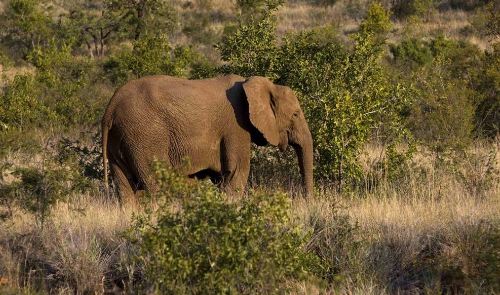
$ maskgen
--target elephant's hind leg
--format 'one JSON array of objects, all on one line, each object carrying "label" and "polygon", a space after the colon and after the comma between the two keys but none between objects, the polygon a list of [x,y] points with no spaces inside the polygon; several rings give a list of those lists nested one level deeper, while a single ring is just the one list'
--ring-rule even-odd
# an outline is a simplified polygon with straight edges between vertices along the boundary
[{"label": "elephant's hind leg", "polygon": [[124,169],[114,161],[111,161],[110,165],[111,171],[113,175],[113,178],[117,187],[119,197],[121,202],[124,203],[134,202],[135,198],[136,188],[131,175]]}]

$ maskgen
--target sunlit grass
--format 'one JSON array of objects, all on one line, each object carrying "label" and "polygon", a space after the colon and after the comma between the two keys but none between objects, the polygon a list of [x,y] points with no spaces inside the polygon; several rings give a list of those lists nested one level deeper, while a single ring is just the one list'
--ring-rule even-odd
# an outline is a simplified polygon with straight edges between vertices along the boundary
[{"label": "sunlit grass", "polygon": [[[295,221],[307,231],[317,230],[310,239],[313,246],[316,238],[327,239],[323,247],[329,247],[328,239],[332,237],[346,239],[346,241],[332,241],[332,249],[323,249],[335,257],[335,251],[352,251],[338,245],[360,245],[344,263],[346,277],[330,283],[319,283],[315,280],[288,283],[299,294],[319,294],[324,292],[344,294],[377,294],[423,290],[442,290],[446,284],[466,289],[453,279],[443,278],[439,271],[447,275],[456,275],[458,281],[464,275],[473,277],[484,275],[474,259],[486,259],[492,250],[488,246],[500,223],[500,193],[498,184],[491,186],[479,195],[470,190],[451,174],[436,170],[420,180],[412,179],[403,186],[393,183],[385,183],[367,193],[356,192],[340,195],[333,189],[323,189],[321,194],[311,199],[296,197],[292,199],[292,213]],[[42,228],[36,226],[33,217],[16,209],[13,219],[3,222],[0,234],[0,286],[21,290],[58,290],[63,293],[71,293],[75,290],[97,292],[112,290],[134,289],[130,282],[137,276],[137,270],[133,264],[131,248],[123,234],[129,226],[132,215],[140,208],[133,204],[122,204],[97,192],[74,196],[70,203],[59,203],[54,209],[51,217]],[[375,147],[371,147],[364,156],[372,159],[381,155]],[[333,236],[324,235],[324,230],[341,230]],[[421,154],[416,156],[422,162],[429,157]],[[434,267],[434,272],[426,277],[425,271]],[[349,222],[351,227],[344,228],[343,220]],[[488,291],[476,285],[476,291]],[[342,230],[348,230],[344,236]]]}]

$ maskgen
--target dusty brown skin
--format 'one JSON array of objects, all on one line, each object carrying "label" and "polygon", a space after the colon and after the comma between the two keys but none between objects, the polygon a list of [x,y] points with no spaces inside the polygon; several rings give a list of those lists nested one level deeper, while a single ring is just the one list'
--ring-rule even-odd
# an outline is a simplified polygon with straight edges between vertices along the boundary
[{"label": "dusty brown skin", "polygon": [[[189,80],[166,76],[152,76],[130,81],[115,92],[109,103],[102,120],[103,149],[105,174],[107,177],[107,159],[121,198],[129,198],[135,195],[137,191],[154,189],[151,179],[151,162],[156,159],[163,161],[190,177],[200,178],[209,177],[223,189],[229,192],[241,191],[245,188],[249,174],[251,142],[261,145],[271,144],[285,150],[289,144],[293,146],[297,154],[306,194],[311,194],[313,187],[313,148],[311,135],[297,98],[290,88],[276,85],[264,77],[252,77],[248,79],[233,75],[203,80]],[[189,160],[190,165],[185,167],[185,159]],[[108,180],[105,176],[106,188]]]}]

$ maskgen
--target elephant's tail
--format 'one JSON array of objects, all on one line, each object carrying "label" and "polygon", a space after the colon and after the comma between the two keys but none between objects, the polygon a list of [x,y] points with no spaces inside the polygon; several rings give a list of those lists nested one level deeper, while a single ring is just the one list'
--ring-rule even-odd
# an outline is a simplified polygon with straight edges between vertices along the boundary
[{"label": "elephant's tail", "polygon": [[106,195],[109,196],[109,192],[108,173],[108,155],[107,151],[108,143],[108,135],[111,124],[110,120],[107,120],[105,116],[102,122],[102,147],[103,163],[104,183],[104,187]]}]

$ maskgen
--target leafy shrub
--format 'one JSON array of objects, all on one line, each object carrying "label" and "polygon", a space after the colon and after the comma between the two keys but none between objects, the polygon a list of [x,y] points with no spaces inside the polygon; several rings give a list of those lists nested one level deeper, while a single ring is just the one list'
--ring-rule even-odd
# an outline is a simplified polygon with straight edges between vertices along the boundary
[{"label": "leafy shrub", "polygon": [[[458,41],[446,38],[443,36],[439,36],[430,41],[430,47],[435,58],[447,59],[447,63],[445,65],[450,73],[451,77],[462,80],[470,84],[476,74],[478,68],[482,67],[482,61],[484,53],[475,45],[465,41]],[[471,89],[475,87],[471,85]]]},{"label": "leafy shrub", "polygon": [[389,32],[392,27],[392,24],[390,20],[390,12],[385,9],[380,3],[374,2],[369,8],[367,12],[365,17],[360,25],[360,32],[363,34],[369,33],[375,35],[380,35],[384,36]]},{"label": "leafy shrub", "polygon": [[5,130],[11,128],[24,129],[35,126],[44,127],[58,125],[71,126],[77,124],[90,124],[95,122],[99,112],[97,104],[99,97],[91,96],[96,92],[92,89],[96,86],[90,83],[93,69],[88,59],[82,58],[73,58],[70,46],[64,44],[60,45],[53,41],[45,47],[36,47],[29,53],[28,58],[38,70],[34,75],[16,75],[12,82],[4,87],[4,93],[0,97],[0,130]]},{"label": "leafy shrub", "polygon": [[433,54],[427,43],[421,40],[413,38],[411,39],[404,40],[399,44],[391,47],[391,51],[393,55],[396,62],[404,65],[415,66],[422,66],[430,63],[433,59]]},{"label": "leafy shrub", "polygon": [[225,73],[235,73],[247,77],[256,75],[274,78],[277,65],[278,49],[275,32],[276,26],[276,21],[273,17],[270,10],[262,20],[254,19],[248,24],[241,24],[234,33],[226,35],[222,41],[217,46],[223,61],[228,62],[219,70]]},{"label": "leafy shrub", "polygon": [[89,87],[93,70],[88,60],[84,58],[74,58],[71,54],[71,48],[65,44],[60,45],[53,41],[45,47],[36,47],[28,54],[28,59],[38,69],[34,75],[17,75],[10,84],[5,86],[4,93],[0,98],[2,102],[0,109],[0,130],[9,128],[24,129],[35,126],[42,127],[52,126],[62,123],[68,126],[77,124],[94,122],[97,116],[97,112],[94,103],[97,98],[87,99],[80,96],[84,92],[90,92],[85,87]]},{"label": "leafy shrub", "polygon": [[187,76],[190,64],[200,59],[200,56],[189,47],[179,47],[172,49],[166,36],[162,35],[150,35],[142,37],[134,42],[132,50],[126,49],[111,57],[104,65],[104,69],[107,74],[113,83],[123,83],[132,78],[136,78],[148,75],[163,74],[178,76]]},{"label": "leafy shrub", "polygon": [[240,14],[243,18],[244,22],[246,20],[254,21],[259,20],[266,17],[269,12],[277,8],[284,3],[284,0],[236,0],[236,5],[240,12]]},{"label": "leafy shrub", "polygon": [[344,45],[339,42],[333,30],[314,30],[287,36],[280,47],[276,42],[275,25],[271,12],[263,19],[246,25],[240,25],[234,33],[227,36],[218,46],[223,60],[228,63],[221,69],[225,72],[231,72],[246,76],[258,75],[270,77],[280,84],[288,85],[300,94],[301,103],[313,135],[317,157],[315,172],[320,178],[338,181],[340,189],[344,180],[356,177],[360,172],[356,157],[371,131],[381,120],[382,109],[384,117],[395,113],[403,105],[402,87],[391,84],[379,61],[383,53],[384,35],[391,27],[388,14],[380,4],[374,4],[370,8],[358,34],[354,37],[356,45],[352,51],[347,50]]},{"label": "leafy shrub", "polygon": [[191,65],[190,78],[191,79],[197,79],[210,78],[215,76],[219,73],[219,69],[216,64],[215,64],[207,59],[205,59],[201,58],[201,59]]},{"label": "leafy shrub", "polygon": [[404,18],[410,16],[423,16],[428,13],[435,7],[437,0],[391,0],[390,2],[391,10],[394,15],[399,18]]},{"label": "leafy shrub", "polygon": [[396,61],[403,66],[420,66],[428,65],[436,58],[446,59],[450,61],[445,64],[449,69],[450,72],[454,78],[467,79],[470,75],[475,73],[473,69],[479,66],[482,54],[477,46],[471,44],[463,41],[457,41],[446,38],[441,35],[429,41],[413,38],[403,40],[400,44],[391,47],[391,51]]},{"label": "leafy shrub", "polygon": [[0,182],[0,194],[2,201],[9,203],[14,203],[27,212],[33,214],[39,225],[42,225],[46,219],[50,214],[52,207],[60,201],[66,200],[71,192],[80,190],[77,184],[82,183],[77,179],[81,176],[74,171],[66,167],[58,167],[47,162],[44,168],[14,168],[12,173],[17,179],[9,183]]},{"label": "leafy shrub", "polygon": [[51,19],[46,12],[41,1],[31,0],[13,0],[8,2],[2,17],[4,18],[5,38],[6,43],[15,48],[21,49],[23,55],[32,50],[35,45],[45,45],[52,36],[53,32],[52,28],[53,24]]},{"label": "leafy shrub", "polygon": [[285,38],[280,63],[280,81],[300,92],[302,105],[306,114],[314,139],[315,148],[318,154],[315,171],[323,178],[338,181],[340,189],[344,180],[351,180],[359,176],[360,171],[357,160],[357,156],[372,130],[384,121],[383,117],[394,119],[399,111],[405,104],[404,88],[399,85],[392,84],[380,63],[384,42],[383,33],[390,27],[387,14],[378,3],[370,7],[367,19],[362,23],[360,32],[354,36],[355,45],[352,51],[348,51],[333,38],[319,39],[314,31],[299,34]]},{"label": "leafy shrub", "polygon": [[238,204],[227,200],[217,189],[207,184],[188,182],[182,177],[156,163],[155,168],[158,183],[159,193],[154,195],[157,209],[150,209],[135,219],[132,230],[133,236],[140,252],[139,258],[145,269],[145,273],[157,292],[166,294],[189,293],[271,293],[279,291],[286,280],[303,278],[315,261],[313,256],[305,252],[303,242],[305,237],[298,229],[289,224],[289,198],[283,194],[273,194],[253,193]]},{"label": "leafy shrub", "polygon": [[482,60],[482,65],[478,70],[473,83],[475,90],[481,94],[480,99],[477,103],[477,106],[475,114],[475,127],[478,134],[491,138],[493,138],[499,134],[500,134],[500,96],[497,94],[500,93],[500,42],[498,42],[493,45],[493,50],[490,52],[486,52]]},{"label": "leafy shrub", "polygon": [[412,107],[412,112],[409,119],[410,128],[417,139],[419,139],[430,146],[433,150],[438,151],[449,148],[460,148],[465,146],[470,142],[473,129],[474,107],[470,100],[472,93],[464,84],[447,76],[448,74],[443,65],[443,61],[437,60],[432,67],[417,73],[415,77],[419,93],[418,97],[415,103]]},{"label": "leafy shrub", "polygon": [[55,112],[47,107],[40,98],[40,92],[37,84],[33,76],[27,75],[16,75],[11,84],[6,86],[4,90],[4,94],[0,96],[0,131],[15,128],[22,128],[31,125],[41,125],[48,121],[54,120],[58,117]]},{"label": "leafy shrub", "polygon": [[[496,109],[495,102],[496,98],[495,86],[495,53],[483,53],[477,46],[464,41],[452,40],[441,36],[428,40],[408,39],[391,48],[396,62],[396,68],[403,73],[402,78],[413,85],[413,93],[417,103],[413,107],[410,116],[409,124],[414,134],[417,138],[433,145],[438,143],[445,147],[452,147],[465,146],[470,139],[473,133],[494,136]],[[408,66],[412,67],[409,72]]]},{"label": "leafy shrub", "polygon": [[58,151],[57,160],[61,164],[70,162],[76,164],[81,175],[89,179],[93,179],[99,181],[103,179],[102,154],[101,141],[99,133],[95,133],[90,140],[90,144],[86,144],[80,140],[74,140],[64,137],[60,140],[57,147]]},{"label": "leafy shrub", "polygon": [[476,13],[472,17],[471,23],[471,27],[466,27],[465,30],[471,30],[475,33],[493,39],[500,34],[500,17],[497,9],[495,6],[495,1],[490,1],[488,4],[476,10]]},{"label": "leafy shrub", "polygon": [[70,126],[77,124],[91,124],[95,122],[98,116],[99,112],[95,103],[98,97],[87,96],[95,86],[91,83],[95,73],[90,59],[83,57],[74,57],[72,54],[72,49],[70,45],[64,43],[60,44],[53,39],[46,47],[36,47],[28,54],[28,60],[38,69],[35,77],[37,84],[36,86],[39,91],[39,97],[44,103],[49,108],[57,114],[59,122]]},{"label": "leafy shrub", "polygon": [[49,88],[56,88],[62,97],[66,98],[76,93],[77,90],[89,83],[90,79],[90,65],[88,59],[75,57],[72,54],[72,49],[70,44],[63,43],[59,44],[53,38],[46,47],[37,46],[28,54],[27,59],[36,67],[38,71],[36,76],[39,81]]},{"label": "leafy shrub", "polygon": [[115,25],[120,22],[120,31],[131,39],[136,40],[142,38],[144,34],[171,33],[176,29],[178,21],[177,12],[170,1],[162,0],[120,1],[122,0],[104,0],[105,8],[103,15],[109,18],[111,16],[117,18],[112,20],[111,25]]}]

